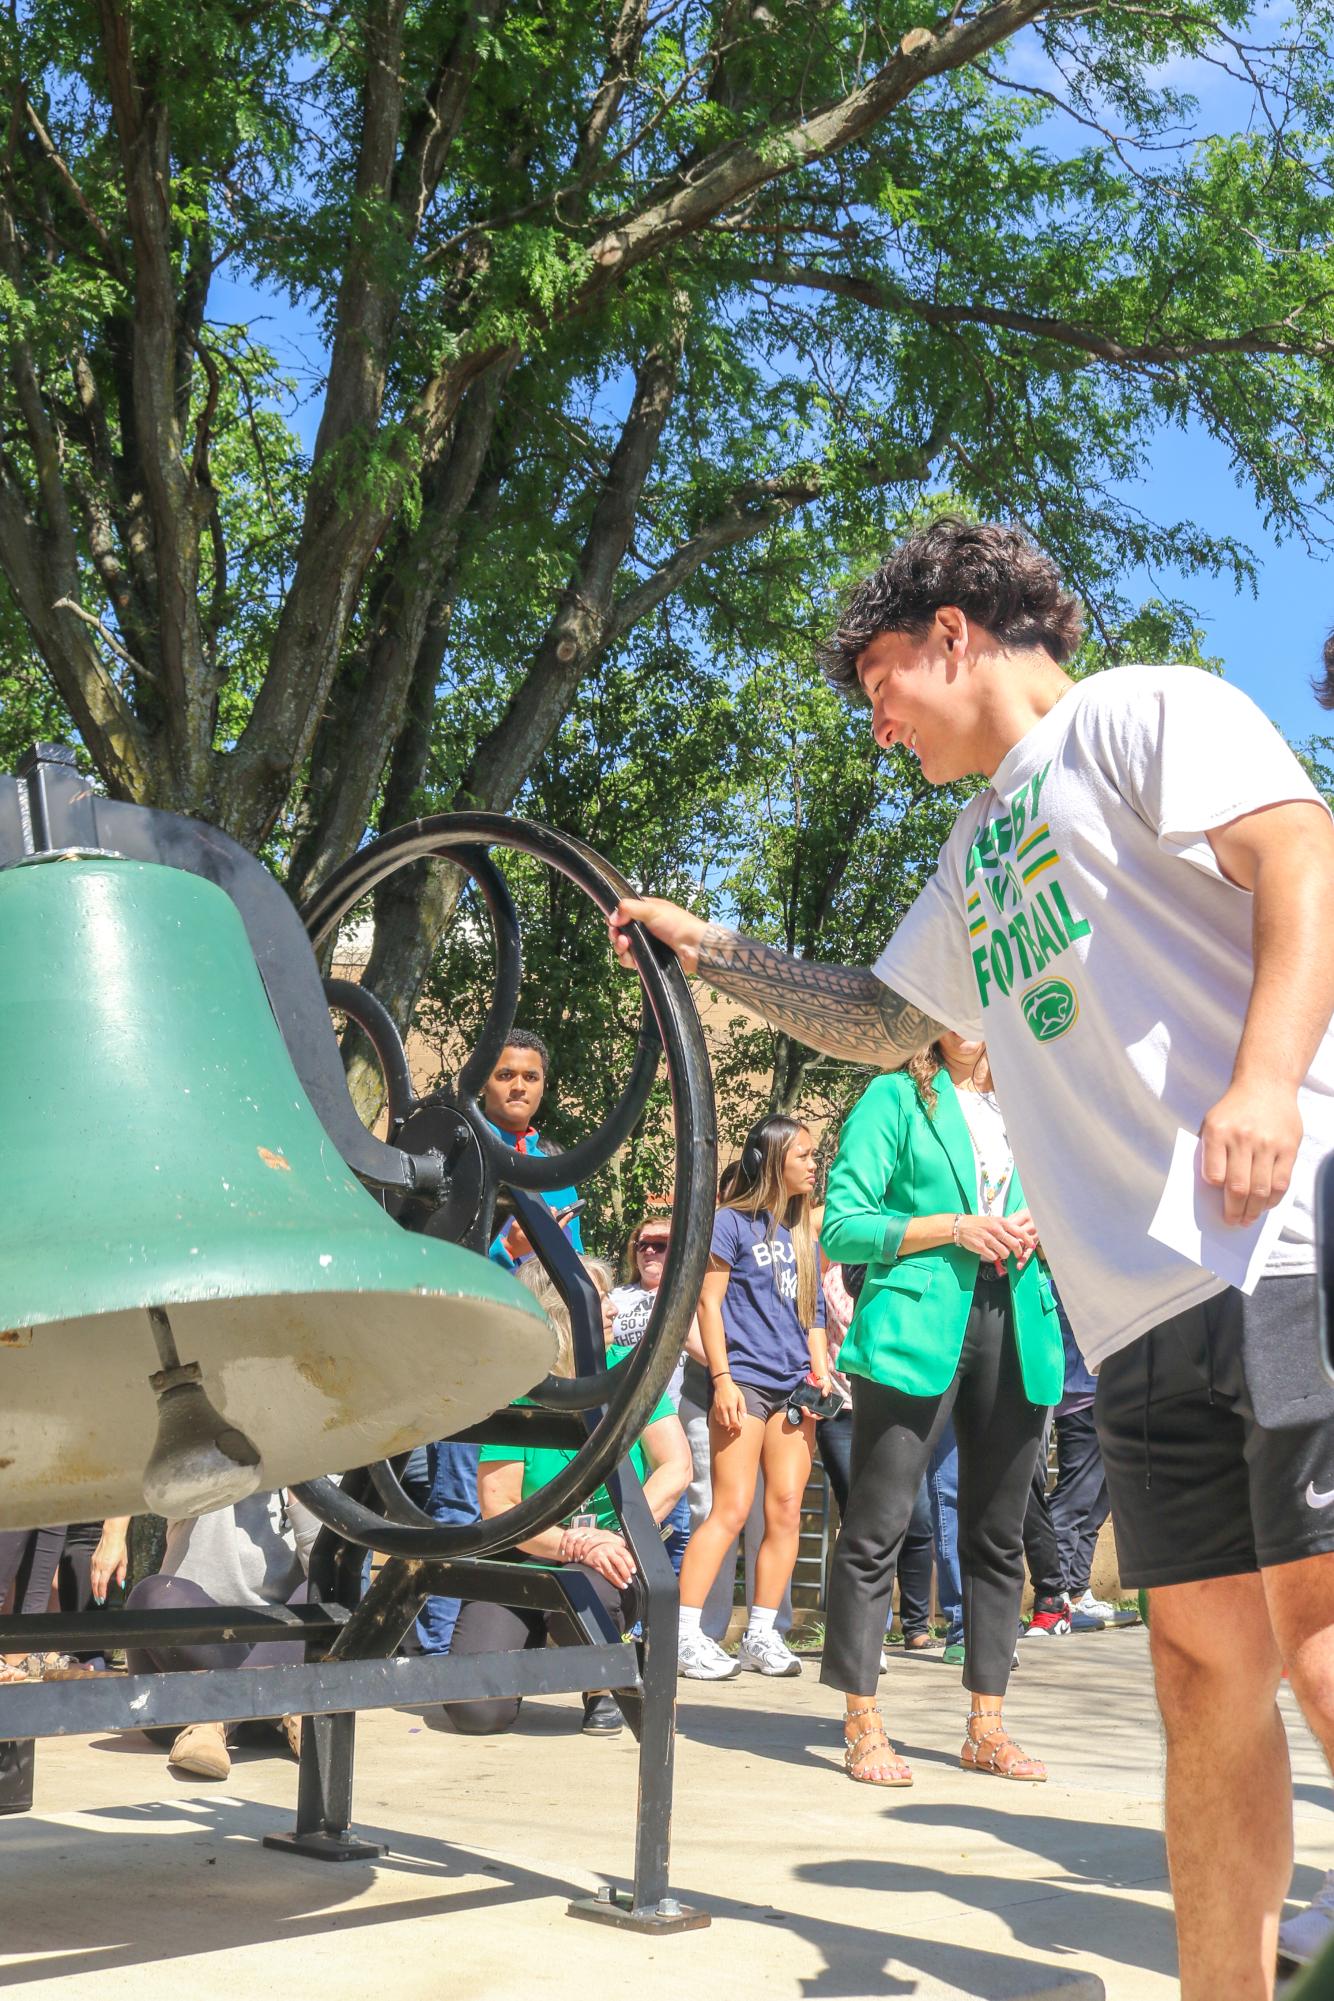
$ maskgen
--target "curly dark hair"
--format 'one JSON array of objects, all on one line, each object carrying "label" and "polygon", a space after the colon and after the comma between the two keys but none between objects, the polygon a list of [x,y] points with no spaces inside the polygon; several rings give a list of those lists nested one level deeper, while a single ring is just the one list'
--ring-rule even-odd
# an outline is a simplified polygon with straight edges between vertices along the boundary
[{"label": "curly dark hair", "polygon": [[1323,675],[1313,678],[1312,684],[1318,703],[1327,710],[1334,710],[1334,631],[1331,631],[1325,642],[1323,650]]},{"label": "curly dark hair", "polygon": [[833,635],[820,650],[821,663],[828,681],[844,696],[861,698],[856,662],[872,640],[885,631],[924,634],[941,606],[956,606],[1008,648],[1042,646],[1058,664],[1068,660],[1081,641],[1084,610],[1078,598],[1065,590],[1055,565],[1018,527],[973,523],[944,514],[906,539],[852,592]]},{"label": "curly dark hair", "polygon": [[549,1050],[545,1041],[537,1032],[516,1027],[511,1029],[504,1044],[505,1048],[517,1048],[530,1051],[537,1055],[545,1075],[549,1073],[551,1067]]}]

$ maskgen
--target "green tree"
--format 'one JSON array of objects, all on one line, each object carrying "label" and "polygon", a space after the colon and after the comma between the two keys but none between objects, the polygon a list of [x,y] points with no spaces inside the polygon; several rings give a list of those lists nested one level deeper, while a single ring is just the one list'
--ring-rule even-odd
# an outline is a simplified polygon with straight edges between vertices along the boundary
[{"label": "green tree", "polygon": [[[875,546],[933,493],[1031,521],[1113,631],[1125,566],[1155,557],[1246,570],[1246,553],[1183,524],[1147,522],[1116,497],[1158,428],[1197,418],[1221,437],[1278,528],[1315,534],[1329,485],[1331,311],[1328,0],[1300,0],[1286,24],[1250,34],[1238,0],[1159,9],[1068,0],[979,0],[938,15],[914,0],[416,0],[178,8],[163,0],[25,0],[0,22],[8,129],[0,169],[0,566],[10,673],[37,659],[105,785],[118,794],[205,816],[281,862],[300,897],[381,825],[431,800],[509,809],[541,765],[584,686],[648,632],[698,660],[758,654],[767,596],[816,602],[854,554]],[[455,894],[447,875],[426,870],[381,892],[369,978],[402,1015],[418,988]],[[298,445],[272,355],[226,308],[236,279],[305,313],[321,352],[318,421],[308,455]],[[1178,58],[1231,71],[1248,97],[1231,135],[1206,136],[1170,76]]]}]

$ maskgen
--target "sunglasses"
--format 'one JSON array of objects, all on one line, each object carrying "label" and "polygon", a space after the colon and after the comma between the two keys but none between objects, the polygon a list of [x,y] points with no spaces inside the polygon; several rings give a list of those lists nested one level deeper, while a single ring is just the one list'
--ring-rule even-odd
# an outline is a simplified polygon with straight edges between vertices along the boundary
[{"label": "sunglasses", "polygon": [[644,1239],[640,1238],[636,1248],[638,1254],[666,1255],[669,1247],[669,1239]]}]

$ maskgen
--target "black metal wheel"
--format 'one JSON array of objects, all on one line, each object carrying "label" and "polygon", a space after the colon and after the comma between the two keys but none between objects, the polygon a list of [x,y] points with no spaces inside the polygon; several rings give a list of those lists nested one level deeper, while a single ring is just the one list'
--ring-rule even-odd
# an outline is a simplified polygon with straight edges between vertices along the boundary
[{"label": "black metal wheel", "polygon": [[[508,888],[490,850],[511,849],[560,871],[607,916],[632,886],[582,842],[534,823],[481,812],[413,821],[364,848],[328,880],[300,913],[315,947],[320,947],[371,889],[404,866],[426,858],[452,862],[474,880],[489,912],[495,951],[493,988],[486,1019],[453,1089],[416,1097],[398,1030],[375,996],[353,982],[326,982],[328,998],[367,1034],[385,1075],[392,1143],[408,1152],[439,1152],[446,1162],[444,1187],[429,1204],[414,1197],[393,1204],[401,1223],[486,1252],[502,1195],[518,1215],[571,1315],[576,1375],[547,1378],[529,1393],[530,1413],[510,1412],[509,1423],[540,1432],[563,1424],[577,1449],[571,1463],[541,1491],[491,1520],[461,1525],[438,1524],[412,1503],[388,1463],[368,1469],[383,1515],[325,1479],[297,1490],[321,1521],[351,1542],[407,1558],[477,1557],[512,1547],[558,1521],[614,1472],[644,1427],[676,1365],[695,1308],[707,1258],[715,1191],[716,1137],[711,1077],[700,1024],[677,960],[638,926],[629,927],[632,956],[643,988],[644,1012],[631,1068],[620,1098],[598,1130],[567,1150],[543,1155],[522,1154],[499,1137],[481,1111],[480,1094],[513,1028],[522,972],[521,930]],[[663,1279],[640,1345],[624,1364],[606,1370],[598,1293],[539,1193],[583,1181],[611,1158],[638,1124],[664,1056],[675,1121],[673,1227]]]}]

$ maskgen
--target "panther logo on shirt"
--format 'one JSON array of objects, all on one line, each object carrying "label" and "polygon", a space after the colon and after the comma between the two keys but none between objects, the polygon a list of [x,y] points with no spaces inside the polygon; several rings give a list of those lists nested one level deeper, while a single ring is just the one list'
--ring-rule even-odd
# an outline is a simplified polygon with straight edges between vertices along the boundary
[{"label": "panther logo on shirt", "polygon": [[1052,977],[1031,988],[1022,996],[1020,1005],[1025,1020],[1037,1040],[1044,1042],[1057,1039],[1070,1029],[1078,1017],[1079,1009],[1078,997],[1072,985],[1063,978]]}]

